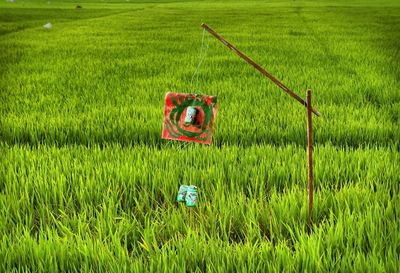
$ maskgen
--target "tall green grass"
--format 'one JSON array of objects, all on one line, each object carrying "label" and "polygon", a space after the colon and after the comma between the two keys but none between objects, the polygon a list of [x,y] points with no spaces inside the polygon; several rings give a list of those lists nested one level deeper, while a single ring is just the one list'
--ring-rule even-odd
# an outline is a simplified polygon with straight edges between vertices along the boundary
[{"label": "tall green grass", "polygon": [[[205,43],[209,45],[208,54],[199,72],[199,84],[190,85],[200,51],[202,34],[199,23],[204,20],[303,97],[307,88],[314,89],[314,102],[325,118],[316,121],[316,139],[321,143],[333,143],[337,145],[358,146],[373,143],[383,146],[398,143],[399,127],[398,122],[400,93],[395,91],[399,86],[398,46],[398,8],[309,7],[295,6],[275,7],[260,3],[254,6],[247,4],[235,5],[227,11],[225,5],[198,4],[181,4],[141,7],[105,17],[103,13],[71,9],[60,12],[44,9],[39,17],[46,24],[46,17],[56,20],[52,31],[45,31],[38,22],[21,33],[17,32],[6,34],[2,40],[3,72],[1,76],[3,125],[0,132],[3,140],[9,143],[85,144],[115,142],[123,144],[146,142],[151,145],[159,145],[164,96],[166,91],[197,92],[218,95],[220,104],[215,142],[250,145],[254,143],[304,143],[304,109],[241,60],[229,52],[217,41],[207,35]],[[21,19],[28,12],[24,9],[9,10]],[[65,22],[58,16],[64,16],[70,20]],[[89,19],[88,15],[101,17]]]},{"label": "tall green grass", "polygon": [[[82,3],[83,9],[77,11],[71,2],[28,2],[0,3],[0,271],[75,272],[145,272],[396,272],[400,266],[399,186],[400,176],[399,132],[400,97],[399,88],[399,39],[400,7],[395,2],[375,3],[370,1],[270,2],[94,3]],[[163,101],[166,91],[195,92],[217,95],[219,102],[213,144],[208,146],[167,142],[161,139]],[[202,45],[201,22],[207,23],[303,97],[307,88],[313,89],[313,103],[323,116],[314,119],[315,195],[313,217],[315,230],[308,236],[306,228],[307,211],[306,118],[304,109],[207,34]],[[199,188],[199,203],[197,208],[190,210],[174,201],[180,184],[196,184]],[[198,82],[191,80],[199,59],[200,49],[208,46],[208,53],[198,73]],[[53,30],[44,30],[42,24],[53,22]]]},{"label": "tall green grass", "polygon": [[[314,233],[308,237],[306,229],[307,200],[303,148],[290,146],[283,148],[268,146],[246,148],[230,147],[222,149],[215,148],[167,147],[161,149],[144,146],[127,148],[113,145],[104,148],[75,146],[61,148],[45,146],[32,147],[26,146],[2,147],[6,150],[0,175],[3,179],[0,216],[3,220],[0,228],[3,238],[1,245],[3,260],[7,266],[23,265],[29,268],[58,266],[65,270],[80,270],[82,265],[105,269],[154,266],[154,271],[164,267],[191,271],[197,268],[243,270],[280,269],[319,271],[331,270],[336,271],[350,270],[358,259],[358,270],[376,270],[394,272],[398,264],[399,228],[397,208],[400,204],[398,183],[400,176],[397,170],[400,155],[394,150],[378,148],[358,149],[337,149],[333,146],[315,147],[316,185],[314,218],[315,226]],[[201,190],[198,209],[189,210],[175,202],[176,189],[183,182],[197,184]],[[231,261],[241,258],[243,263]]]}]

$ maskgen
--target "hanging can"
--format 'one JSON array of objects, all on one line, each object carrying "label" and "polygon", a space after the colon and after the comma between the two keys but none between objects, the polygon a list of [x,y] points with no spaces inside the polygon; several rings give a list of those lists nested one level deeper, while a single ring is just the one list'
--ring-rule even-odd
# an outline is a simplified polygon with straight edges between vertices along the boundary
[{"label": "hanging can", "polygon": [[184,125],[186,126],[193,125],[195,123],[197,114],[198,114],[198,109],[194,108],[196,107],[188,106],[190,107],[187,107],[186,113],[184,121]]}]

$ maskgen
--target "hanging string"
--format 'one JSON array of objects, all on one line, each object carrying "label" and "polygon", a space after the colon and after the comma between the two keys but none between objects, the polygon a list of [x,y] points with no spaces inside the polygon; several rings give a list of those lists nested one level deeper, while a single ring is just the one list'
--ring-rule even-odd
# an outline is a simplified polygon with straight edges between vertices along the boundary
[{"label": "hanging string", "polygon": [[[206,31],[207,30],[203,29],[202,40],[201,45],[199,58],[199,62],[192,76],[190,83],[190,90],[198,94],[202,94],[200,90],[199,89],[199,74],[200,68],[207,55],[208,50],[209,46],[209,39],[207,39],[207,43],[205,46],[205,39]],[[193,85],[193,81],[196,80],[195,85],[194,87]]]},{"label": "hanging string", "polygon": [[[199,74],[200,68],[207,55],[208,50],[210,42],[210,39],[207,39],[207,43],[205,45],[205,39],[206,31],[204,28],[203,31],[201,45],[199,57],[199,62],[191,78],[191,80],[189,86],[190,91],[196,94],[203,95],[199,88]],[[170,146],[181,150],[186,148],[189,146],[190,142],[182,142],[178,141],[174,142],[170,140],[163,144],[162,145],[163,148],[167,148]],[[194,81],[195,79],[195,84],[193,87]]]}]

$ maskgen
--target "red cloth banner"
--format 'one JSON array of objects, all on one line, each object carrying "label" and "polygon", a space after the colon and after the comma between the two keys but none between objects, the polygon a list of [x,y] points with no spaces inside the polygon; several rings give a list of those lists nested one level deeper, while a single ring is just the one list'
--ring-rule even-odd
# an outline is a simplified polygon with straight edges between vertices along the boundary
[{"label": "red cloth banner", "polygon": [[194,142],[205,144],[211,144],[212,138],[212,134],[214,127],[214,122],[217,110],[217,97],[213,96],[177,93],[168,92],[165,97],[164,122],[162,134],[162,138],[181,141]]}]

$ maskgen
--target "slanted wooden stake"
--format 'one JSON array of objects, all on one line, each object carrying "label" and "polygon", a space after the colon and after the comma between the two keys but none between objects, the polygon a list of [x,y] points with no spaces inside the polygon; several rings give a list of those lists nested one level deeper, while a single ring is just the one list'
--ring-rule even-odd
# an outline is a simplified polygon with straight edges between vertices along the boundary
[{"label": "slanted wooden stake", "polygon": [[312,148],[313,150],[312,143],[312,116],[311,95],[311,90],[307,90],[307,128],[308,150],[308,201],[309,199],[308,208],[308,232],[310,233],[312,230],[312,224],[313,226],[312,220],[313,198],[313,181]]},{"label": "slanted wooden stake", "polygon": [[313,178],[312,155],[312,112],[317,116],[321,115],[318,109],[312,108],[311,101],[311,90],[307,90],[307,97],[306,102],[299,96],[271,74],[263,68],[248,57],[207,25],[203,23],[201,26],[233,52],[269,79],[280,88],[289,95],[296,100],[302,105],[306,107],[307,111],[307,118],[308,150],[308,214],[308,232],[310,233],[312,230],[312,225],[313,193],[313,184],[312,182]]},{"label": "slanted wooden stake", "polygon": [[[207,24],[203,23],[201,26],[212,35],[221,42],[228,48],[237,55],[249,64],[251,65],[257,70],[272,81],[275,84],[285,92],[300,103],[301,104],[305,106],[306,106],[306,102],[299,96],[286,86],[279,80],[247,56],[230,43],[227,41],[220,35],[208,26]],[[320,116],[320,113],[315,109],[311,108],[312,112],[318,116]]]}]

